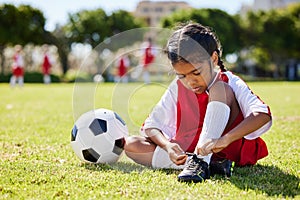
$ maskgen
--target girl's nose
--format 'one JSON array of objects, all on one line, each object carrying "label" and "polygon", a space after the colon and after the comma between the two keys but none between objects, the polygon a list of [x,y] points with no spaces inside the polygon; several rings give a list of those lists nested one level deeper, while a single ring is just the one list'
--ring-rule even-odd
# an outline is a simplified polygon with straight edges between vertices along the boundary
[{"label": "girl's nose", "polygon": [[196,82],[197,78],[198,77],[196,77],[192,74],[187,74],[185,78],[186,81],[189,82]]},{"label": "girl's nose", "polygon": [[187,76],[185,77],[185,81],[189,86],[193,86],[197,81],[197,79],[195,77],[191,76]]}]

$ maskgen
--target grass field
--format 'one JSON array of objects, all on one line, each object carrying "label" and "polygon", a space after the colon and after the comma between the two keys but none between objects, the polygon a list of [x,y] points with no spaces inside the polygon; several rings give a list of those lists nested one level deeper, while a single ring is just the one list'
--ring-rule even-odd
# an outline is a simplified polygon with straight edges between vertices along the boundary
[{"label": "grass field", "polygon": [[[45,86],[41,84],[27,84],[22,88],[11,88],[6,84],[0,84],[1,99],[0,106],[0,199],[162,199],[282,199],[289,198],[300,199],[300,143],[299,139],[300,123],[300,82],[250,82],[249,86],[257,94],[271,107],[274,121],[272,129],[263,137],[269,148],[269,156],[261,160],[254,167],[235,168],[233,176],[229,179],[216,176],[202,183],[194,184],[181,183],[177,181],[177,174],[181,171],[171,170],[154,170],[134,163],[124,156],[119,162],[113,165],[91,165],[80,162],[73,152],[70,143],[70,134],[74,121],[73,117],[93,107],[103,107],[115,110],[127,121],[131,134],[138,134],[138,128],[164,91],[165,85],[156,84],[145,86],[135,83],[125,85],[101,84],[97,87],[84,85],[78,89],[89,87],[92,94],[77,94],[73,84],[54,84]],[[77,97],[83,98],[77,101]]]}]

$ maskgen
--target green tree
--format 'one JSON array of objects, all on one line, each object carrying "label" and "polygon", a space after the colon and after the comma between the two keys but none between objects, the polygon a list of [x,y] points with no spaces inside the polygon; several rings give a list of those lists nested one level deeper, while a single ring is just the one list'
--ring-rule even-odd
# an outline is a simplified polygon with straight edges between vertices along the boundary
[{"label": "green tree", "polygon": [[221,10],[217,9],[191,9],[193,10],[176,12],[170,16],[162,20],[162,26],[164,27],[171,28],[175,26],[179,23],[185,23],[189,21],[193,21],[202,24],[206,26],[210,26],[217,34],[222,45],[224,47],[223,52],[225,54],[237,52],[238,50],[242,48],[241,43],[240,34],[241,36],[241,30],[238,23],[234,17]]},{"label": "green tree", "polygon": [[[295,4],[287,8],[278,10],[271,10],[267,12],[263,11],[255,12],[249,12],[241,23],[241,27],[243,28],[244,32],[244,37],[242,38],[245,48],[259,48],[263,51],[266,52],[265,57],[269,59],[269,65],[273,64],[275,65],[274,74],[275,77],[283,73],[285,64],[286,64],[287,60],[292,58],[299,59],[300,57],[300,49],[299,45],[300,41],[300,26],[299,22],[300,10],[300,4]],[[258,65],[267,64],[265,63],[258,63]]]},{"label": "green tree", "polygon": [[0,6],[0,45],[1,67],[1,74],[5,73],[4,72],[4,59],[3,52],[7,45],[12,45],[19,44],[24,45],[28,43],[40,44],[44,41],[45,33],[44,27],[45,23],[45,19],[41,11],[30,6],[26,5],[22,5],[18,7],[8,4],[4,4]]},{"label": "green tree", "polygon": [[[111,36],[115,35],[122,32],[138,28],[145,26],[145,23],[141,20],[137,18],[135,18],[132,14],[128,12],[123,10],[118,10],[120,11],[113,12],[108,18],[108,24],[110,28],[111,32]],[[107,43],[106,47],[113,51],[117,50],[122,47],[127,46],[130,44],[134,44],[137,41],[142,41],[144,35],[143,31],[140,30],[135,32],[135,34],[123,34],[124,38],[118,38],[118,43],[112,42]]]},{"label": "green tree", "polygon": [[69,48],[68,40],[65,35],[62,27],[58,27],[52,32],[45,32],[45,39],[46,37],[45,43],[52,44],[54,44],[57,48],[60,60],[62,67],[63,74],[65,75],[69,68],[68,63],[68,55],[70,51],[70,46]]},{"label": "green tree", "polygon": [[139,28],[145,25],[142,21],[137,18],[136,18],[130,13],[124,10],[118,10],[120,11],[113,12],[108,18],[108,24],[110,28],[112,34],[116,34],[124,31],[132,29]]},{"label": "green tree", "polygon": [[[129,12],[122,10],[115,12],[108,16],[103,9],[99,8],[94,10],[83,10],[73,14],[69,14],[69,22],[63,27],[64,37],[67,38],[68,44],[68,49],[74,43],[79,43],[88,44],[95,48],[100,44],[102,44],[100,48],[98,61],[97,59],[96,63],[101,63],[102,61],[100,57],[101,51],[106,48],[111,49],[109,50],[114,51],[131,43],[131,41],[135,41],[139,38],[141,38],[140,34],[127,34],[123,41],[122,38],[118,38],[118,42],[114,42],[106,38],[110,37],[124,31],[141,27],[142,23],[137,19],[132,16]],[[105,40],[103,44],[102,42]],[[62,38],[62,36],[59,37]]]},{"label": "green tree", "polygon": [[64,27],[65,35],[69,40],[69,44],[76,42],[81,43],[85,43],[89,44],[94,48],[107,38],[124,31],[132,29],[141,27],[143,26],[142,22],[135,18],[127,11],[121,10],[114,12],[109,16],[105,13],[105,11],[99,8],[99,9],[87,11],[88,10],[84,10],[74,14],[69,15],[69,20],[68,24]]},{"label": "green tree", "polygon": [[69,15],[69,21],[64,29],[66,37],[68,38],[70,44],[74,42],[82,43],[86,43],[90,44],[93,48],[95,47],[106,38],[111,35],[111,31],[108,22],[108,17],[103,9],[100,8],[95,10],[85,10]]}]

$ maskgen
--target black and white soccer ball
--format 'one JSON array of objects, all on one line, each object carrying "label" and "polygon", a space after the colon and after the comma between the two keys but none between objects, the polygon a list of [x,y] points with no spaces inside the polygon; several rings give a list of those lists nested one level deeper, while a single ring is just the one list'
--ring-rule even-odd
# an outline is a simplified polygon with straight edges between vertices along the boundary
[{"label": "black and white soccer ball", "polygon": [[125,139],[128,135],[128,129],[124,121],[118,114],[111,110],[101,108],[99,109],[92,110],[83,114],[77,119],[71,132],[71,145],[76,155],[83,161],[89,163],[105,163],[109,164],[117,162],[123,153],[123,148],[125,143]]}]

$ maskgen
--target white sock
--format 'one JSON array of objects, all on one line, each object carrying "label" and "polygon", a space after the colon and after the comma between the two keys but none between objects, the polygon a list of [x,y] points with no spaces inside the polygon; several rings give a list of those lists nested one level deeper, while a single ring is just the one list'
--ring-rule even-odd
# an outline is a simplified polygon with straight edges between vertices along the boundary
[{"label": "white sock", "polygon": [[[228,121],[229,120],[230,110],[229,106],[224,103],[217,101],[212,101],[208,103],[206,113],[204,120],[203,126],[198,143],[204,144],[208,139],[213,139],[221,137],[221,136],[224,131]],[[202,158],[205,162],[210,163],[210,158],[211,160],[212,153],[209,154],[205,156],[201,156],[199,155],[198,157]]]},{"label": "white sock", "polygon": [[19,86],[23,86],[24,84],[24,78],[22,77],[18,77],[18,82]]},{"label": "white sock", "polygon": [[51,80],[50,75],[44,75],[44,83],[47,84],[51,83]]},{"label": "white sock", "polygon": [[16,83],[16,77],[13,75],[10,79],[10,83],[11,87],[14,87]]},{"label": "white sock", "polygon": [[158,146],[157,146],[153,154],[152,163],[152,167],[155,168],[160,169],[165,168],[178,169],[182,169],[186,166],[184,165],[177,165],[171,161],[168,154],[165,150]]}]

